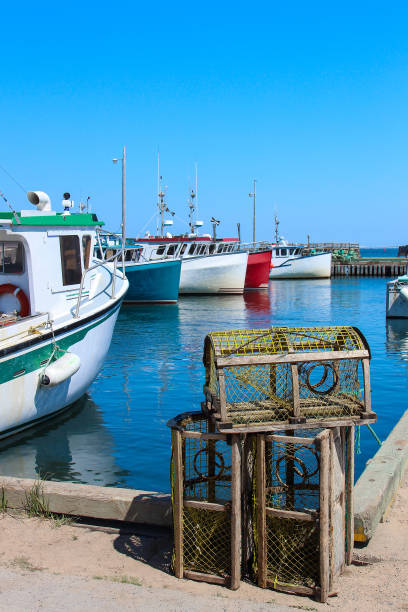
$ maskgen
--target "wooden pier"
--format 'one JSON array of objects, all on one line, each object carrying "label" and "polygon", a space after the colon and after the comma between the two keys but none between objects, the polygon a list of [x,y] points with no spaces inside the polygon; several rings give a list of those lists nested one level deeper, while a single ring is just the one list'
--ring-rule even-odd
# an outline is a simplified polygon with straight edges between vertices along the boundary
[{"label": "wooden pier", "polygon": [[388,277],[395,277],[404,275],[407,271],[407,259],[395,258],[381,259],[362,258],[356,261],[346,263],[332,262],[331,277],[365,276]]}]

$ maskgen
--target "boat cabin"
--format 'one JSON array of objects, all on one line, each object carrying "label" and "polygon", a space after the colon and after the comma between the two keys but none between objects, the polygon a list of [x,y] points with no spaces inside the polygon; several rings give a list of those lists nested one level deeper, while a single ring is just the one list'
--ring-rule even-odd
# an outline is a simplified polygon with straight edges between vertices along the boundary
[{"label": "boat cabin", "polygon": [[[94,214],[73,213],[69,214],[37,209],[18,212],[0,212],[0,325],[10,323],[22,318],[48,312],[54,319],[66,315],[68,311],[76,306],[83,274],[91,266],[91,255],[95,243],[96,229],[102,224]],[[85,300],[92,292],[92,281],[97,275],[85,275],[83,294]]]},{"label": "boat cabin", "polygon": [[273,256],[279,258],[290,258],[297,257],[302,255],[302,248],[298,246],[297,247],[289,246],[276,246],[273,250]]},{"label": "boat cabin", "polygon": [[182,258],[186,258],[236,252],[237,248],[237,242],[219,242],[181,241],[154,245],[150,244],[144,245],[144,253],[148,255],[150,259]]}]

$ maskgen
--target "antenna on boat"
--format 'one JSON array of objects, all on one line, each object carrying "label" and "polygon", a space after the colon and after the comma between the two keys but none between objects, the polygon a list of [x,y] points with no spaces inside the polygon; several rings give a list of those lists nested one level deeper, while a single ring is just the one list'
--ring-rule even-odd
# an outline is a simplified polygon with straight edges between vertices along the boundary
[{"label": "antenna on boat", "polygon": [[[172,220],[164,220],[164,213],[166,212],[173,216],[176,214],[169,209],[165,201],[165,191],[162,184],[162,176],[160,175],[159,160],[159,150],[158,152],[158,167],[157,165],[158,175],[157,179],[158,181],[158,200],[157,204],[159,213],[160,221],[160,236],[163,237],[164,227],[174,224]],[[156,225],[158,234],[158,222]]]},{"label": "antenna on boat", "polygon": [[212,223],[213,227],[213,240],[215,243],[216,239],[216,227],[220,224],[220,220],[218,220],[213,217],[211,217],[210,222]]},{"label": "antenna on boat", "polygon": [[257,180],[255,179],[254,178],[253,185],[254,183],[253,192],[248,193],[249,197],[253,197],[253,242],[255,245],[255,235],[256,215],[256,186]]},{"label": "antenna on boat", "polygon": [[7,205],[11,211],[17,224],[21,224],[21,222],[16,212],[9,201],[8,200],[3,192],[0,191],[0,196],[4,201]]},{"label": "antenna on boat", "polygon": [[280,224],[276,211],[274,216],[275,232],[275,241],[277,245],[279,241],[279,222]]},{"label": "antenna on boat", "polygon": [[196,203],[195,201],[196,213],[198,217],[198,177],[197,162],[195,162],[195,189]]},{"label": "antenna on boat", "polygon": [[189,202],[189,223],[190,231],[193,235],[194,234],[195,226],[193,218],[193,216],[195,209],[194,199],[196,198],[196,194],[193,189],[191,192]]}]

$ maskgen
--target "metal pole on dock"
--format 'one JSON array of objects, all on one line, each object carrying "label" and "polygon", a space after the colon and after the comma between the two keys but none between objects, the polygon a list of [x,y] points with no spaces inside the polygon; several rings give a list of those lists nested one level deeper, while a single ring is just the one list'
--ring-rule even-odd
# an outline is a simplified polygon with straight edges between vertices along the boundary
[{"label": "metal pole on dock", "polygon": [[126,242],[126,154],[125,147],[123,147],[122,166],[122,236],[123,246]]},{"label": "metal pole on dock", "polygon": [[256,237],[256,230],[255,232],[256,219],[256,179],[254,179],[254,185],[253,192],[249,193],[249,197],[253,197],[253,242],[255,245]]},{"label": "metal pole on dock", "polygon": [[125,247],[126,237],[126,154],[125,147],[123,147],[123,153],[122,158],[113,158],[113,162],[115,165],[118,161],[122,161],[122,221],[121,225],[122,229],[122,246]]}]

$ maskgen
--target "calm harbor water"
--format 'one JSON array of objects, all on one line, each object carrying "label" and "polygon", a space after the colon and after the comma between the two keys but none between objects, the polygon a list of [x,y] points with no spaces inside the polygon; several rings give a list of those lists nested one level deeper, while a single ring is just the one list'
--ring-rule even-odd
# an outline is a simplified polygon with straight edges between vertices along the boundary
[{"label": "calm harbor water", "polygon": [[[278,325],[323,325],[338,324],[355,325],[363,331],[372,349],[372,390],[373,408],[378,414],[378,422],[374,427],[380,438],[384,439],[407,407],[408,387],[408,321],[385,321],[385,287],[387,278],[351,278],[310,281],[274,281],[268,291],[249,292],[242,296],[199,297],[183,298],[175,305],[123,307],[119,316],[109,354],[103,369],[85,397],[63,416],[16,438],[0,443],[1,474],[23,477],[34,477],[39,474],[55,480],[169,491],[170,432],[166,425],[167,420],[178,413],[200,407],[203,381],[202,350],[204,337],[210,330]],[[357,475],[361,473],[365,463],[378,449],[378,445],[366,427],[361,427],[361,454],[357,456]]]}]

